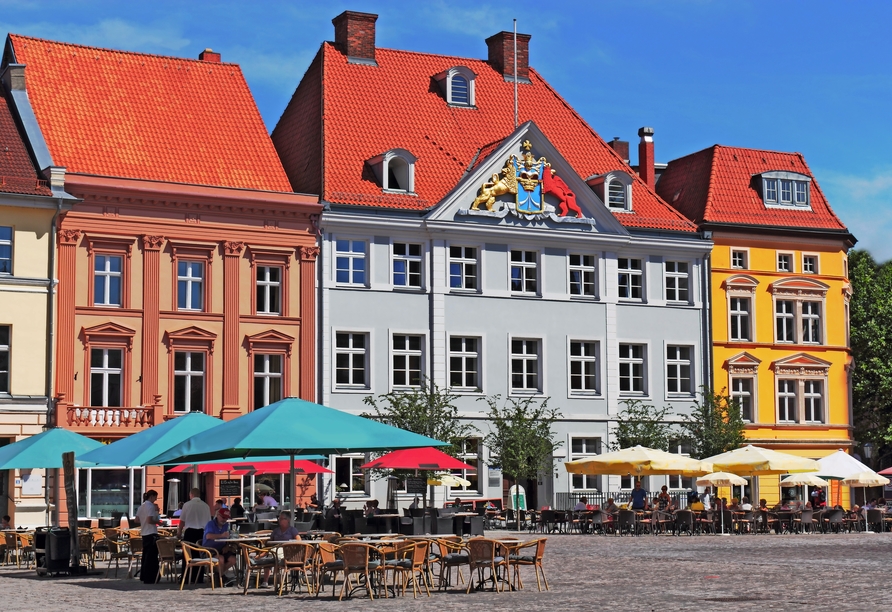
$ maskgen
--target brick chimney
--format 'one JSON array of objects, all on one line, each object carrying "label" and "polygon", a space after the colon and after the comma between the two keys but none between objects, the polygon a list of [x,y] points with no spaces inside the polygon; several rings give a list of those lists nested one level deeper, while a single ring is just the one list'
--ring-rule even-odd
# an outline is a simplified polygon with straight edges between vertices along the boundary
[{"label": "brick chimney", "polygon": [[332,20],[335,30],[335,45],[355,63],[375,63],[375,25],[378,15],[351,11],[345,11]]},{"label": "brick chimney", "polygon": [[639,148],[639,155],[638,172],[641,179],[644,180],[652,190],[655,186],[654,153],[654,145],[653,138],[654,130],[650,127],[641,127],[637,133],[640,137]]},{"label": "brick chimney", "polygon": [[208,62],[221,63],[221,54],[214,52],[209,48],[205,48],[199,55],[199,60]]},{"label": "brick chimney", "polygon": [[628,164],[630,160],[629,153],[629,141],[623,141],[618,137],[614,137],[612,141],[606,143]]},{"label": "brick chimney", "polygon": [[[488,47],[488,63],[498,71],[502,73],[506,81],[513,81],[514,75],[514,37],[513,32],[502,31],[486,39],[486,43]],[[529,82],[529,42],[532,35],[517,33],[517,76],[519,81]]]}]

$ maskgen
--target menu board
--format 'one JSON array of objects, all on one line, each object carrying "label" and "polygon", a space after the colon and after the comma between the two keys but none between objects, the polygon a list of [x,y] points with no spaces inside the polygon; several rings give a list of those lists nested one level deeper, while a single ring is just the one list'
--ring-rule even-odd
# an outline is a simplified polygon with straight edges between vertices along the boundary
[{"label": "menu board", "polygon": [[241,483],[240,479],[224,479],[219,482],[219,495],[222,497],[236,497],[241,496]]}]

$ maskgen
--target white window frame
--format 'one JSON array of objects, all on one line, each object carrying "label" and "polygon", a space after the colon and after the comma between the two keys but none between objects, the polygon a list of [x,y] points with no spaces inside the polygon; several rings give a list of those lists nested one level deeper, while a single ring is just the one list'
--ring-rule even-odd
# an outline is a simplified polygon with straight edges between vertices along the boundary
[{"label": "white window frame", "polygon": [[[481,282],[481,273],[482,269],[481,260],[482,250],[480,246],[475,245],[451,244],[447,246],[447,266],[446,275],[447,287],[450,291],[459,292],[480,292],[482,287]],[[459,266],[460,271],[461,287],[452,287],[452,268],[453,264]],[[461,249],[461,255],[458,257],[453,257],[452,252],[452,248]],[[467,257],[467,249],[474,249],[475,256],[472,258]],[[474,278],[474,287],[466,287],[468,278]],[[474,275],[468,274],[468,266],[474,266]]]},{"label": "white window frame", "polygon": [[[748,296],[732,295],[728,295],[729,313],[729,331],[728,336],[730,342],[753,342],[752,311],[752,298]],[[746,322],[745,327],[746,337],[735,337],[735,330],[738,331],[743,327],[740,323],[740,319],[745,317]],[[745,303],[746,310],[739,309],[734,303],[735,299]]]},{"label": "white window frame", "polygon": [[[263,399],[259,406],[255,400],[254,410],[269,405],[271,403],[271,386],[274,381],[278,381],[280,398],[284,398],[284,379],[285,359],[284,355],[277,353],[254,353],[252,362],[254,391],[256,397],[259,384],[263,394]],[[271,368],[271,356],[279,359],[280,371],[274,372]],[[263,369],[258,372],[256,361],[258,357],[262,359],[263,365]]]},{"label": "white window frame", "polygon": [[[346,287],[369,287],[371,276],[371,252],[369,240],[346,237],[336,237],[332,242],[333,258],[332,279],[337,286]],[[340,258],[348,263],[346,270],[348,277],[347,281],[338,281],[339,263]],[[362,282],[354,282],[355,275],[358,271],[355,265],[355,260],[362,260],[364,268]],[[346,241],[350,250],[344,251],[339,250],[338,243]],[[355,242],[364,245],[361,253],[353,250]]]},{"label": "white window frame", "polygon": [[[256,308],[256,314],[266,316],[277,316],[282,313],[284,268],[282,266],[270,265],[258,265],[256,273],[256,292],[262,294],[265,307],[261,310],[260,303],[261,299],[257,299]],[[279,281],[270,280],[270,271],[276,268],[279,272]],[[276,304],[272,304],[271,294],[274,288],[278,288],[278,297]]]},{"label": "white window frame", "polygon": [[[463,394],[468,393],[479,394],[483,393],[483,376],[482,367],[484,362],[483,357],[483,337],[479,335],[469,334],[451,333],[448,338],[447,372],[450,391]],[[461,359],[460,375],[463,383],[467,381],[468,367],[468,359],[476,359],[476,373],[477,385],[473,387],[464,384],[457,386],[452,386],[452,376],[455,371],[452,366],[452,359]],[[475,340],[477,344],[476,352],[467,350],[467,340]],[[452,340],[461,340],[461,350],[455,351],[452,346]]]},{"label": "white window frame", "polygon": [[[776,418],[778,423],[798,423],[799,404],[801,395],[799,391],[799,380],[792,378],[778,378],[776,384]],[[793,398],[793,407],[792,405],[793,419],[788,418],[781,419],[781,408],[782,398]],[[788,388],[786,383],[792,383],[792,391]],[[783,385],[785,391],[780,391]],[[787,412],[788,414],[790,409],[788,406]],[[784,416],[788,417],[791,415],[787,414]]]},{"label": "white window frame", "polygon": [[[424,264],[425,254],[425,245],[417,242],[406,242],[399,240],[394,240],[391,244],[391,283],[395,289],[416,290],[423,290],[425,286],[425,268]],[[405,270],[401,274],[405,275],[406,282],[402,284],[397,283],[397,272],[396,268],[399,261],[405,266]],[[414,255],[410,252],[413,247],[418,247],[418,254]],[[397,250],[401,247],[405,247],[405,252],[398,255]],[[417,276],[417,284],[413,284],[411,280],[413,276]],[[411,271],[413,264],[417,267],[417,271],[413,272]]]},{"label": "white window frame", "polygon": [[0,354],[6,354],[7,366],[5,370],[0,370],[0,375],[5,375],[6,383],[5,385],[0,385],[0,395],[9,395],[11,392],[11,381],[12,359],[11,351],[12,337],[12,325],[0,325],[0,329],[5,329],[6,331],[7,338],[5,343],[0,344]]},{"label": "white window frame", "polygon": [[[696,388],[695,369],[695,347],[691,345],[667,343],[665,347],[665,393],[668,398],[691,397],[695,395]],[[677,391],[670,391],[670,380],[675,380],[677,387]],[[689,389],[686,391],[680,390],[684,379],[686,379]],[[680,356],[683,349],[687,349],[689,355],[686,359]],[[684,378],[683,374],[684,368],[688,369],[688,376]],[[675,349],[675,357],[670,356],[672,349]],[[673,367],[675,371],[674,377],[672,373]]]},{"label": "white window frame", "polygon": [[[568,442],[569,456],[569,461],[573,461],[596,456],[601,453],[602,445],[601,435],[571,435]],[[570,491],[578,491],[595,492],[600,490],[598,483],[598,476],[581,474],[570,474]],[[578,440],[583,441],[581,450],[575,451],[574,442]],[[577,482],[581,482],[583,486],[577,486]],[[591,442],[592,448],[589,448]]]},{"label": "white window frame", "polygon": [[[810,344],[821,345],[823,340],[823,302],[812,300],[799,300],[798,304],[800,315],[800,325],[799,329],[801,333],[800,343],[804,344]],[[813,307],[817,309],[817,313],[812,311]]]},{"label": "white window frame", "polygon": [[[480,494],[483,479],[483,463],[484,451],[482,438],[472,436],[460,441],[457,456],[458,459],[470,465],[476,466],[475,470],[461,469],[454,469],[449,471],[454,475],[472,482],[471,487],[457,486],[453,486],[449,487],[450,498],[453,497],[452,493],[463,493]],[[469,449],[467,445],[468,440],[476,440],[476,450]],[[476,478],[476,488],[472,481]]]},{"label": "white window frame", "polygon": [[[416,156],[407,150],[396,147],[366,161],[373,169],[379,185],[384,193],[415,195],[414,185]],[[402,178],[406,185],[391,184],[391,170],[390,166],[393,162],[397,166],[401,166],[400,171],[405,167],[405,174]],[[394,171],[393,178],[399,180]]]},{"label": "white window frame", "polygon": [[[508,262],[509,266],[508,283],[510,293],[519,296],[537,296],[541,295],[542,286],[540,253],[536,250],[519,248],[508,250]],[[520,272],[521,290],[516,290],[513,286],[513,273],[516,267]],[[532,273],[535,286],[533,291],[528,290],[527,286],[530,281],[529,274]],[[522,261],[514,261],[513,257],[515,253],[519,253],[522,257]],[[527,255],[533,255],[534,261],[527,261]]]},{"label": "white window frame", "polygon": [[[173,390],[174,400],[174,412],[181,414],[187,414],[194,411],[206,412],[208,391],[207,386],[207,376],[208,354],[202,351],[174,350],[174,364],[176,363],[176,354],[181,353],[186,354],[186,365],[185,369],[177,370],[174,365],[174,380],[181,377],[185,378],[186,390],[183,404],[184,410],[177,410],[176,391],[176,386],[175,381]],[[192,405],[191,391],[193,378],[200,378],[202,391],[201,404],[200,410],[196,410]],[[203,366],[201,370],[192,370],[192,357],[197,354],[201,354]]]},{"label": "white window frame", "polygon": [[7,272],[0,270],[0,276],[9,276],[13,275],[14,253],[15,228],[11,226],[0,226],[0,228],[9,229],[10,239],[0,238],[0,247],[5,246],[9,246],[9,258],[4,258],[0,261],[9,261],[9,271]]},{"label": "white window frame", "polygon": [[[567,289],[571,299],[597,299],[598,295],[598,257],[593,254],[569,253],[567,258],[568,272],[568,282]],[[573,279],[574,273],[579,275],[580,281],[576,284],[580,285],[581,293],[573,293],[574,280]],[[573,264],[573,258],[579,258],[577,263]],[[586,282],[586,275],[590,275],[590,281]],[[586,291],[586,286],[590,286],[590,291]],[[591,263],[589,264],[585,261],[590,258]]]},{"label": "white window frame", "polygon": [[[792,274],[795,274],[795,257],[793,252],[783,251],[776,251],[776,270],[779,272],[784,272]],[[782,257],[786,258],[789,264],[789,269],[783,269],[781,265]]]},{"label": "white window frame", "polygon": [[633,208],[632,203],[632,178],[629,174],[619,171],[609,173],[604,177],[603,186],[604,205],[612,212],[632,212]]},{"label": "white window frame", "polygon": [[[803,252],[801,266],[802,274],[815,275],[820,274],[820,254]],[[811,264],[807,263],[811,259]],[[810,267],[812,268],[811,270],[807,269]]]},{"label": "white window frame", "polygon": [[[810,195],[812,178],[807,175],[795,172],[775,170],[761,173],[763,204],[768,208],[799,209],[810,209]],[[786,197],[786,187],[789,187],[789,198]],[[804,193],[804,199],[800,200],[800,193]]]},{"label": "white window frame", "polygon": [[[619,395],[622,397],[647,397],[649,394],[648,358],[649,352],[649,347],[647,343],[641,342],[618,342],[618,359]],[[624,365],[630,367],[629,374],[630,381],[634,382],[634,365],[640,365],[641,369],[641,382],[642,388],[639,392],[631,388],[627,390],[622,390],[623,381],[622,370]],[[624,346],[633,347],[640,347],[642,351],[641,357],[636,357],[632,356],[624,357],[621,355]],[[634,387],[633,383],[630,387]]]},{"label": "white window frame", "polygon": [[[509,354],[508,387],[512,396],[532,396],[544,394],[544,374],[543,370],[544,354],[544,343],[542,338],[514,337],[509,337]],[[523,364],[523,376],[524,387],[515,387],[513,383],[515,360]],[[514,353],[514,342],[523,342],[523,352]],[[530,375],[536,375],[536,387],[526,386]],[[532,353],[527,352],[530,342],[534,342],[536,350]],[[532,363],[536,369],[532,372],[528,366]]]},{"label": "white window frame", "polygon": [[[601,365],[600,344],[599,340],[587,338],[567,337],[567,381],[568,397],[589,397],[601,395]],[[593,377],[594,389],[573,389],[573,382],[574,378],[573,365],[577,362],[581,365],[583,383],[589,376]],[[573,346],[578,343],[584,345],[593,345],[594,355],[573,355]],[[589,374],[585,374],[586,364],[591,364],[593,371]]]},{"label": "white window frame", "polygon": [[[102,376],[100,385],[101,393],[101,402],[96,406],[105,407],[123,407],[124,381],[123,377],[124,373],[124,350],[119,348],[90,347],[90,377],[89,381],[90,404],[94,405],[92,400],[94,390],[93,386],[94,382],[94,375]],[[110,380],[113,375],[118,377],[119,396],[117,403],[110,403],[109,392]],[[109,365],[109,352],[117,352],[120,356],[120,366],[116,368]],[[102,353],[102,365],[98,366],[93,366],[93,351]]]},{"label": "white window frame", "polygon": [[[464,66],[453,66],[440,75],[441,82],[444,86],[447,104],[452,106],[472,108],[476,106],[476,74],[468,68]],[[457,101],[453,89],[454,84],[453,79],[458,76],[464,78],[467,84],[467,101]]]},{"label": "white window frame", "polygon": [[[123,297],[123,280],[124,257],[121,255],[97,252],[94,256],[94,299],[93,304],[97,306],[112,307],[121,308]],[[95,289],[97,282],[101,277],[104,282],[104,289],[101,302],[96,300]],[[117,301],[113,301],[111,286],[111,282],[112,278],[119,278]],[[116,258],[119,262],[119,271],[111,271],[111,260]],[[96,269],[101,257],[104,262],[103,270]]]},{"label": "white window frame", "polygon": [[[619,300],[631,302],[644,302],[646,297],[645,286],[645,270],[647,263],[646,257],[626,256],[617,258],[617,295]],[[633,278],[639,279],[639,297],[632,297],[634,287]],[[630,267],[620,267],[621,262],[627,262],[627,266],[631,266],[636,260],[641,265],[638,269]],[[621,295],[623,286],[628,289],[626,298]],[[621,280],[624,274],[627,278],[627,282],[623,283]]]},{"label": "white window frame", "polygon": [[[666,301],[678,304],[690,304],[692,301],[692,267],[691,262],[682,260],[668,260],[663,263],[664,275],[664,292]],[[671,289],[676,293],[675,299],[669,298],[670,290],[670,285],[674,285]],[[682,289],[677,285],[683,278],[686,282],[686,286]],[[687,266],[687,272],[678,272],[679,265]],[[685,299],[680,299],[678,294],[683,290],[686,295]],[[675,270],[669,271],[670,264],[675,265]]]},{"label": "white window frame", "polygon": [[[730,269],[744,270],[749,269],[749,249],[741,248],[731,248],[730,253]],[[742,260],[742,265],[735,265],[734,261],[735,259],[735,255],[739,255]]]},{"label": "white window frame", "polygon": [[[202,260],[184,259],[177,260],[177,310],[184,311],[200,312],[205,310],[207,288],[205,286],[205,281],[207,274],[207,263]],[[196,308],[192,306],[195,288],[197,286],[199,293],[200,306]],[[180,306],[180,283],[185,283],[184,291],[186,306]],[[200,272],[200,276],[194,276],[195,265],[199,266]],[[186,266],[186,274],[181,274],[179,268],[182,264]]]},{"label": "white window frame", "polygon": [[[423,386],[427,375],[426,358],[427,353],[426,346],[426,334],[417,332],[399,332],[395,331],[390,333],[390,353],[389,357],[391,390],[416,389]],[[398,370],[404,373],[406,380],[405,384],[397,384],[395,379],[398,371],[396,364],[397,357],[405,361],[404,366]],[[410,367],[410,360],[415,356],[418,360],[418,384],[411,384],[411,373],[416,370]],[[409,340],[417,337],[419,341],[419,349],[409,349]],[[405,340],[405,347],[397,350],[396,346],[398,337]]]},{"label": "white window frame", "polygon": [[[371,389],[372,382],[371,369],[371,358],[372,334],[369,330],[341,329],[332,332],[332,374],[331,383],[333,392],[365,392]],[[337,378],[338,370],[337,357],[342,354],[350,355],[349,362],[350,383],[339,383]],[[364,383],[355,383],[353,377],[354,370],[353,355],[363,355],[363,371],[365,379]],[[349,336],[348,347],[338,347],[338,334],[345,334]],[[354,340],[355,336],[362,336],[365,340],[363,348],[356,348]]]},{"label": "white window frame", "polygon": [[[774,299],[774,321],[775,343],[780,344],[796,344],[798,340],[798,329],[796,313],[797,311],[797,301],[793,299]],[[778,309],[781,303],[789,303],[793,309],[789,312],[779,312]],[[780,334],[780,324],[783,320],[783,332],[792,331],[792,339],[785,339],[786,333]]]},{"label": "white window frame", "polygon": [[[348,483],[334,482],[334,488],[337,494],[341,494],[349,496],[363,496],[367,494],[368,490],[368,479],[367,474],[359,467],[365,463],[366,459],[364,455],[356,453],[331,456],[331,461],[335,474],[331,476],[334,481],[337,481],[338,464],[343,461],[349,461],[350,480]],[[343,484],[347,484],[347,491],[342,491],[339,487]],[[362,482],[362,487],[358,486],[357,481]]]},{"label": "white window frame", "polygon": [[[826,403],[824,399],[826,386],[824,381],[818,379],[810,378],[801,380],[802,388],[802,397],[803,411],[802,422],[810,424],[824,424],[826,421]],[[819,402],[818,408],[821,418],[816,420],[814,417],[814,399]],[[814,390],[809,389],[809,385],[819,385],[819,392],[815,393]]]},{"label": "white window frame", "polygon": [[[668,476],[667,486],[669,490],[678,491],[692,490],[696,488],[695,478],[675,475]],[[676,454],[685,457],[690,457],[691,448],[689,443],[677,440],[671,440],[669,446],[668,453]]]},{"label": "white window frame", "polygon": [[[826,342],[826,325],[827,321],[826,312],[826,298],[816,291],[809,295],[792,295],[784,293],[775,294],[773,298],[774,320],[774,339],[776,344],[800,344],[814,346],[823,346]],[[793,340],[782,340],[778,330],[778,321],[782,318],[792,326]],[[815,328],[818,335],[817,341],[805,335],[805,322],[810,321],[817,321]],[[779,302],[788,302],[792,304],[792,314],[785,312],[783,317],[779,317],[777,310]],[[817,304],[818,314],[805,314],[806,304]]]},{"label": "white window frame", "polygon": [[[747,423],[752,423],[756,421],[756,402],[757,398],[756,389],[756,380],[755,376],[747,376],[730,374],[730,397],[738,401],[738,405],[740,406],[742,419]],[[738,390],[735,384],[738,381],[747,381],[749,384],[749,390]],[[750,412],[748,419],[743,409],[743,398],[749,398]]]}]

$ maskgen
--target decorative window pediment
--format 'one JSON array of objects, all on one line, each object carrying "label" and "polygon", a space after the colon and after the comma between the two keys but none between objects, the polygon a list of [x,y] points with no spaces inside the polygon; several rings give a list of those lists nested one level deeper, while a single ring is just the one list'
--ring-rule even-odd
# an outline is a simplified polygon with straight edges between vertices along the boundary
[{"label": "decorative window pediment", "polygon": [[609,210],[619,212],[632,212],[632,189],[633,177],[628,173],[621,170],[615,170],[604,174],[590,177],[586,181],[605,204]]},{"label": "decorative window pediment", "polygon": [[217,335],[213,333],[195,326],[191,326],[179,330],[166,332],[166,336],[165,340],[168,347],[168,352],[172,351],[174,347],[192,347],[207,348],[212,354],[214,349],[214,345]]},{"label": "decorative window pediment", "polygon": [[725,363],[725,368],[733,375],[756,375],[760,364],[761,360],[747,352],[742,352],[728,359]]},{"label": "decorative window pediment", "polygon": [[763,202],[767,208],[799,208],[810,209],[810,186],[812,181],[811,177],[802,173],[776,170],[754,175],[757,186],[761,191]]},{"label": "decorative window pediment", "polygon": [[132,349],[133,339],[135,335],[136,331],[114,323],[108,322],[91,327],[82,329],[81,334],[86,344],[103,343],[111,342],[117,344],[126,344],[128,351]]},{"label": "decorative window pediment", "polygon": [[464,66],[454,66],[434,76],[434,78],[438,83],[445,97],[448,104],[454,106],[471,107],[475,107],[475,86],[476,74],[471,70]]},{"label": "decorative window pediment", "polygon": [[831,363],[808,354],[804,353],[800,353],[779,359],[773,362],[771,366],[774,371],[776,376],[820,376],[827,377]]},{"label": "decorative window pediment", "polygon": [[246,336],[245,340],[249,353],[260,352],[271,349],[282,350],[289,356],[291,355],[292,347],[295,341],[295,338],[275,330],[267,330],[250,336]]},{"label": "decorative window pediment", "polygon": [[724,280],[723,284],[723,288],[728,292],[751,294],[755,294],[759,281],[753,277],[748,275],[734,275]]},{"label": "decorative window pediment", "polygon": [[792,297],[801,297],[824,298],[829,288],[829,286],[819,281],[807,278],[797,277],[786,278],[773,282],[769,287],[770,292],[775,296]]},{"label": "decorative window pediment", "polygon": [[379,185],[385,192],[414,194],[414,185],[415,163],[417,159],[411,152],[400,148],[394,148],[366,161],[373,168]]}]

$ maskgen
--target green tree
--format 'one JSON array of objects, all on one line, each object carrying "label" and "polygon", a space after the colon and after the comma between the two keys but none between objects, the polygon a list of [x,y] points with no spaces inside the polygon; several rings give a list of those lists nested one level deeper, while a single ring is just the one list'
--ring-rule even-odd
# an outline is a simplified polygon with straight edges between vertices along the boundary
[{"label": "green tree", "polygon": [[691,415],[682,415],[682,438],[690,442],[692,458],[705,458],[738,448],[745,441],[743,420],[739,402],[724,393],[715,393],[703,386],[700,393],[701,398],[693,405]]},{"label": "green tree", "polygon": [[[534,479],[543,474],[551,474],[554,465],[553,452],[563,444],[557,439],[551,425],[562,416],[558,410],[549,407],[547,398],[539,402],[531,398],[509,398],[503,402],[500,395],[494,395],[482,399],[488,404],[487,415],[491,429],[483,440],[490,452],[490,464],[501,468],[503,473],[516,485],[520,479]],[[516,499],[513,507],[517,508]]]},{"label": "green tree", "polygon": [[620,403],[624,405],[617,417],[617,423],[614,433],[614,442],[610,445],[613,451],[638,445],[659,450],[668,450],[670,440],[674,437],[672,425],[666,421],[666,416],[671,411],[669,407],[658,408],[651,404],[647,404],[640,400],[626,400]]}]

